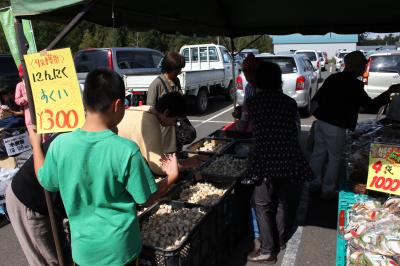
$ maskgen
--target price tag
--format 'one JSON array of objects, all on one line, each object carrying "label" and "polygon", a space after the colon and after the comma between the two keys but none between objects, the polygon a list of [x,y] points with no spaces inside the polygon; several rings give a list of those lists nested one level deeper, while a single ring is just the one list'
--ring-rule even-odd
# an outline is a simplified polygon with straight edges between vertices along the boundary
[{"label": "price tag", "polygon": [[400,147],[395,145],[375,144],[371,144],[369,160],[368,178],[367,185],[367,189],[386,193],[391,194],[400,195]]},{"label": "price tag", "polygon": [[71,52],[69,48],[61,49],[49,51],[45,54],[37,53],[24,55],[32,91],[36,115],[36,122],[38,133],[47,133],[71,131],[82,126],[85,118],[80,89]]},{"label": "price tag", "polygon": [[8,138],[3,139],[7,153],[8,156],[12,156],[23,152],[31,149],[31,146],[29,140],[28,134],[26,131],[25,133],[15,136]]}]

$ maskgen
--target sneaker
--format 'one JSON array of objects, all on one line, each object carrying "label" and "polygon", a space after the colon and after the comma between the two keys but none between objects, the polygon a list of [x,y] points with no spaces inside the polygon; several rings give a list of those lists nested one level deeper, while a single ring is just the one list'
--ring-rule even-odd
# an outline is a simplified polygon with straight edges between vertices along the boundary
[{"label": "sneaker", "polygon": [[275,255],[271,253],[266,254],[262,254],[259,250],[256,254],[253,254],[248,256],[248,260],[254,262],[262,262],[268,265],[276,263],[277,259]]},{"label": "sneaker", "polygon": [[259,252],[261,245],[261,243],[257,237],[255,240],[254,238],[254,247],[252,251],[250,252],[248,256],[250,257],[254,256]]}]

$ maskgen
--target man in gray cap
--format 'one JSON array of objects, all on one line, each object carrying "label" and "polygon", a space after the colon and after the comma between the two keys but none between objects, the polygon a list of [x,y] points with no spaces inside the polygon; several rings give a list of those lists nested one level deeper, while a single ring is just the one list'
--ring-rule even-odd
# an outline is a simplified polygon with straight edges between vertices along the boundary
[{"label": "man in gray cap", "polygon": [[336,186],[343,150],[345,145],[346,129],[354,131],[357,123],[358,113],[361,106],[370,112],[378,111],[380,107],[390,102],[390,94],[400,92],[400,84],[391,85],[388,90],[372,100],[364,90],[364,85],[362,81],[358,79],[364,72],[368,61],[366,59],[363,53],[359,51],[355,51],[348,54],[344,59],[345,67],[343,72],[337,73],[328,77],[317,93],[314,98],[317,104],[317,108],[313,114],[317,119],[315,126],[313,151],[310,158],[310,165],[316,178],[311,187],[315,189],[321,187],[321,198],[326,199],[333,198],[336,194]]}]

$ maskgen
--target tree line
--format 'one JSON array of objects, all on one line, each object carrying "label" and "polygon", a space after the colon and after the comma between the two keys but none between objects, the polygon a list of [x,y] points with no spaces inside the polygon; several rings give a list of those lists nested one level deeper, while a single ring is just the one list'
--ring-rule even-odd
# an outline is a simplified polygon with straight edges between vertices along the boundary
[{"label": "tree line", "polygon": [[[218,43],[227,47],[230,51],[230,38],[222,36],[187,36],[180,34],[166,34],[153,30],[145,32],[137,32],[125,27],[119,28],[111,28],[84,21],[76,27],[58,44],[57,48],[70,47],[73,53],[81,49],[100,47],[142,47],[155,49],[163,52],[170,51],[179,51],[180,47],[187,44],[212,43]],[[62,24],[44,21],[38,21],[34,20],[32,23],[37,49],[42,50],[50,43],[65,26]],[[249,47],[244,47],[259,36],[247,36],[234,39],[235,51],[245,48],[256,48],[263,52],[272,52],[272,40],[268,35],[264,35]],[[9,49],[2,30],[0,32],[0,53],[8,53]]]}]

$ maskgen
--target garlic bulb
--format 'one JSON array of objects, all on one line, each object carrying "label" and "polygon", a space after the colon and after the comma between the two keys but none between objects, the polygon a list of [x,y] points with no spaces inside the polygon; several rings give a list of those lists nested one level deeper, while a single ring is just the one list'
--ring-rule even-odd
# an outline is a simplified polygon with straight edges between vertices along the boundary
[{"label": "garlic bulb", "polygon": [[224,142],[219,141],[215,140],[208,140],[204,141],[202,146],[196,149],[196,151],[211,152],[217,151],[219,149],[224,145]]},{"label": "garlic bulb", "polygon": [[206,175],[215,175],[235,177],[239,177],[243,174],[247,167],[247,159],[240,159],[236,158],[231,155],[223,155],[218,157],[206,167],[202,170],[202,173]]},{"label": "garlic bulb", "polygon": [[219,199],[223,196],[227,189],[220,189],[211,184],[207,183],[198,183],[194,185],[188,184],[184,186],[182,191],[180,195],[180,200],[186,202],[208,206],[210,206],[218,202]]},{"label": "garlic bulb", "polygon": [[166,204],[161,204],[157,212],[150,216],[148,220],[142,223],[141,234],[142,241],[144,245],[159,247],[168,250],[172,250],[179,247],[187,237],[189,233],[196,224],[206,213],[199,208],[174,208],[170,205]]}]

